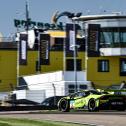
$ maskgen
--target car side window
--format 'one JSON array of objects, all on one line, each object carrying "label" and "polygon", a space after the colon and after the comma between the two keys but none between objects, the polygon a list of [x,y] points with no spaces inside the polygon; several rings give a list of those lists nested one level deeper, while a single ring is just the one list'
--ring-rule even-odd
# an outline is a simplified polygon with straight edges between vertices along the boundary
[{"label": "car side window", "polygon": [[85,96],[85,92],[79,92],[78,95],[80,97],[84,97]]}]

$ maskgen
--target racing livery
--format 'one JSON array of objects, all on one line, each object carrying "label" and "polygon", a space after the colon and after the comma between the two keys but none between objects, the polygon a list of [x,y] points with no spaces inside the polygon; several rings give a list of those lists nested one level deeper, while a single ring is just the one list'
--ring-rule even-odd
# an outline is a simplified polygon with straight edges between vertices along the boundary
[{"label": "racing livery", "polygon": [[104,92],[100,92],[96,90],[85,90],[83,91],[77,92],[71,95],[61,98],[58,103],[58,107],[60,111],[65,112],[69,111],[71,109],[85,109],[89,111],[97,111],[101,109],[116,110],[123,111],[126,109],[126,96],[113,94],[113,93]]}]

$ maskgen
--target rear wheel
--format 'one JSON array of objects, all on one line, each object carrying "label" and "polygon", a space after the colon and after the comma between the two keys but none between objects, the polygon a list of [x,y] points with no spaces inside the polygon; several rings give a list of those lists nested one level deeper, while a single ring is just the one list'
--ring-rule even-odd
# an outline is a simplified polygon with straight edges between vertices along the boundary
[{"label": "rear wheel", "polygon": [[70,108],[69,107],[69,100],[65,99],[62,99],[59,104],[59,110],[63,112],[69,112]]},{"label": "rear wheel", "polygon": [[92,112],[93,111],[97,111],[98,109],[96,105],[96,102],[94,98],[91,98],[88,103],[88,111]]}]

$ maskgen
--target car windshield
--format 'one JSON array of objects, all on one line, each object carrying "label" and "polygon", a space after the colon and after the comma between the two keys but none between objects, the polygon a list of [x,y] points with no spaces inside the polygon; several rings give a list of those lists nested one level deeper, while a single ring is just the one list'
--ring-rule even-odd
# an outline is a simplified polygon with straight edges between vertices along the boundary
[{"label": "car windshield", "polygon": [[77,92],[75,93],[70,96],[71,98],[78,97],[85,97],[91,94],[101,95],[102,93],[95,90],[91,90],[85,91],[86,90],[79,92]]}]

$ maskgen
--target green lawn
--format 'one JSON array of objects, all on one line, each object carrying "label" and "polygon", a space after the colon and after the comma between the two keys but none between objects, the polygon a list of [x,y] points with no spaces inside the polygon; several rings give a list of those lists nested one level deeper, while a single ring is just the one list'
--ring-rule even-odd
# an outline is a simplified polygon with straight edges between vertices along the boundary
[{"label": "green lawn", "polygon": [[47,121],[40,121],[32,120],[24,119],[20,119],[6,118],[0,118],[0,126],[86,126],[88,125],[83,125],[68,123],[59,122]]}]

